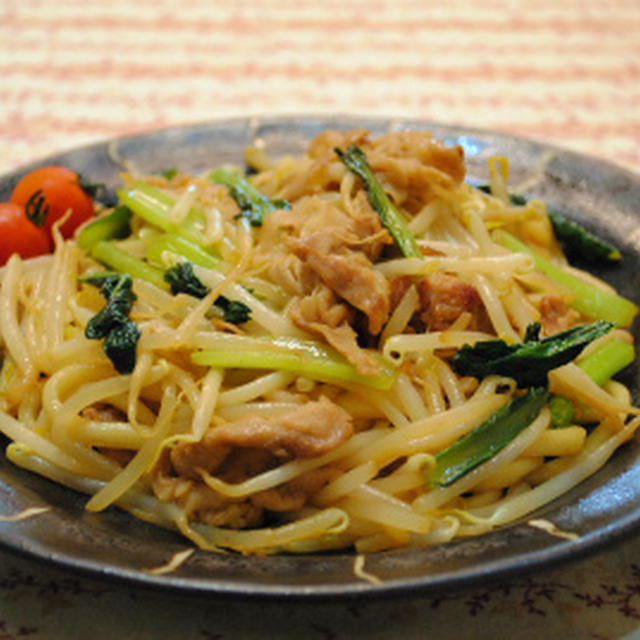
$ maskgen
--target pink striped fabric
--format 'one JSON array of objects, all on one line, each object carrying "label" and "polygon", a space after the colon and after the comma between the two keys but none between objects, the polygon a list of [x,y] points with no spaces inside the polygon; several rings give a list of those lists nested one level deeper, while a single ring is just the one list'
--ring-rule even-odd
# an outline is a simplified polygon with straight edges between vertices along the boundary
[{"label": "pink striped fabric", "polygon": [[9,170],[50,153],[118,135],[236,115],[329,113],[420,118],[494,129],[524,135],[598,156],[640,171],[640,3],[636,0],[454,0],[441,4],[427,0],[230,0],[179,2],[164,0],[0,0],[0,171]]}]

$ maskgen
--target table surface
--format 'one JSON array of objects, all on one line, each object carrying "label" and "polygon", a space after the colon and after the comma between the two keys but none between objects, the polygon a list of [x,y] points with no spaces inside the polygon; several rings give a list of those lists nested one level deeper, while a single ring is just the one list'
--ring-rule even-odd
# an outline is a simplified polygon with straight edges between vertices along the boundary
[{"label": "table surface", "polygon": [[[640,2],[633,0],[448,0],[445,4],[420,0],[255,0],[203,0],[179,3],[166,0],[0,0],[0,173],[63,150],[112,137],[233,116],[287,114],[374,115],[424,119],[506,131],[593,155],[640,172]],[[515,637],[640,638],[640,536],[589,558],[491,587],[383,602],[310,603],[293,606],[263,602],[239,602],[147,591],[86,576],[67,575],[58,568],[0,551],[0,639],[25,638],[55,640],[59,638],[163,638],[187,640],[290,638],[480,638]]]}]

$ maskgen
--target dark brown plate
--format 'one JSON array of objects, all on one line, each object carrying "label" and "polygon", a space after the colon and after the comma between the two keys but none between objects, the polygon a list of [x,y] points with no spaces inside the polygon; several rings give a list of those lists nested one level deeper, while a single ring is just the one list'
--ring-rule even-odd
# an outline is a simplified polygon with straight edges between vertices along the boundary
[{"label": "dark brown plate", "polygon": [[[17,468],[0,455],[0,514],[11,514],[32,506],[50,506],[50,511],[20,522],[0,522],[0,545],[72,569],[135,582],[139,585],[236,596],[306,597],[385,596],[456,588],[505,578],[585,556],[640,530],[640,444],[637,438],[617,452],[602,470],[535,515],[552,521],[561,529],[578,533],[579,539],[571,541],[552,536],[522,522],[473,539],[466,539],[433,548],[383,552],[367,556],[365,569],[382,581],[375,585],[353,574],[353,553],[319,554],[303,556],[248,557],[197,552],[173,573],[151,576],[145,569],[164,565],[174,553],[189,547],[181,537],[138,521],[115,508],[98,515],[83,512],[85,497]],[[260,137],[271,156],[302,152],[309,138],[328,128],[368,127],[374,135],[398,128],[425,128],[441,139],[464,146],[471,180],[486,181],[486,158],[497,154],[510,158],[511,186],[527,183],[526,193],[544,199],[551,207],[584,224],[622,248],[623,264],[599,273],[628,297],[640,302],[640,177],[606,162],[507,135],[424,122],[342,117],[286,117],[232,120],[166,130],[121,139],[111,144],[119,156],[148,172],[175,167],[195,172],[226,162],[242,163],[244,146]],[[37,164],[55,162],[70,166],[92,180],[117,187],[119,167],[113,162],[109,144],[97,144],[51,157]],[[6,199],[16,179],[30,166],[0,178],[0,199]],[[624,377],[638,398],[638,368],[633,364]]]}]

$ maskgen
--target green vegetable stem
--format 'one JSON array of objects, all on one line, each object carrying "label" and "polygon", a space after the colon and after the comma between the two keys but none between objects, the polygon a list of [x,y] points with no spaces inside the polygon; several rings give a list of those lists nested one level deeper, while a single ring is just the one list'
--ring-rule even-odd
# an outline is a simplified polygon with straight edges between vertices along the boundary
[{"label": "green vegetable stem", "polygon": [[240,338],[232,348],[208,349],[197,352],[192,355],[192,361],[197,364],[213,367],[288,371],[306,375],[314,379],[339,381],[367,386],[372,388],[386,390],[390,389],[394,381],[394,373],[381,361],[382,372],[378,375],[366,376],[358,373],[355,367],[340,354],[318,342],[290,338],[261,338],[244,340]]},{"label": "green vegetable stem", "polygon": [[569,304],[574,308],[587,317],[612,322],[621,327],[629,327],[638,311],[638,307],[632,302],[614,293],[593,286],[569,273],[545,259],[528,246],[504,230],[497,232],[497,238],[501,244],[511,251],[526,253],[534,258],[536,268],[545,274],[562,287],[569,290],[573,295]]},{"label": "green vegetable stem", "polygon": [[186,238],[175,233],[160,233],[155,239],[150,242],[147,252],[147,258],[154,264],[162,265],[163,261],[162,257],[165,252],[172,254],[201,267],[209,269],[224,270],[222,261],[197,244],[194,243]]},{"label": "green vegetable stem", "polygon": [[578,367],[582,369],[598,385],[602,386],[612,377],[627,366],[632,363],[635,357],[635,350],[633,345],[622,340],[614,338],[598,346],[590,353],[582,358],[578,363]]},{"label": "green vegetable stem", "polygon": [[371,206],[379,216],[383,225],[387,228],[402,253],[406,257],[424,258],[415,238],[406,225],[400,211],[390,199],[369,165],[366,155],[357,145],[350,145],[346,151],[336,148],[335,152],[343,163],[362,180]]},{"label": "green vegetable stem", "polygon": [[128,274],[133,278],[137,278],[151,283],[161,288],[167,288],[163,275],[163,271],[151,265],[145,261],[137,257],[132,255],[121,248],[115,242],[102,240],[96,243],[91,250],[91,255],[97,260],[111,269],[119,272]]},{"label": "green vegetable stem", "polygon": [[553,427],[560,428],[568,426],[573,422],[576,412],[576,408],[574,404],[570,399],[560,395],[555,395],[550,398],[548,405],[551,415],[551,423]]},{"label": "green vegetable stem", "polygon": [[120,205],[107,214],[92,220],[81,228],[76,238],[77,245],[85,250],[90,251],[98,242],[107,240],[124,238],[130,235],[131,231],[130,224],[131,216],[131,212],[127,207]]},{"label": "green vegetable stem", "polygon": [[170,218],[170,214],[175,204],[175,200],[169,195],[160,189],[139,179],[130,189],[119,190],[117,194],[121,203],[129,208],[135,214],[156,228],[177,234],[186,238],[198,245],[202,245],[203,231],[205,224],[204,214],[192,208],[180,223],[173,222]]},{"label": "green vegetable stem", "polygon": [[[607,382],[615,375],[627,366],[632,363],[635,358],[635,350],[633,345],[620,339],[614,338],[598,346],[590,353],[582,358],[576,365],[581,369],[597,384],[601,386]],[[575,405],[570,399],[560,396],[553,396],[548,404],[552,415],[552,426],[557,427],[563,427],[572,423],[575,413]]]}]

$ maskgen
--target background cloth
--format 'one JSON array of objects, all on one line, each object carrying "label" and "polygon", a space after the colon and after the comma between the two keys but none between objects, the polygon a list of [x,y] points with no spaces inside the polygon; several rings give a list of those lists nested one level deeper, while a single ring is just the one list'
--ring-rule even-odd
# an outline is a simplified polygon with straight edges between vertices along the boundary
[{"label": "background cloth", "polygon": [[[596,156],[640,172],[640,2],[636,0],[349,0],[198,0],[0,0],[0,174],[60,151],[117,136],[235,116],[303,114],[373,115],[432,120],[518,134]],[[280,638],[334,639],[555,637],[604,639],[640,637],[640,536],[592,557],[496,586],[393,601],[296,605],[229,602],[147,591],[83,576],[67,575],[59,569],[0,552],[0,639],[58,640],[64,638],[179,638],[183,640],[222,640]]]},{"label": "background cloth", "polygon": [[384,0],[207,0],[178,2],[167,0],[0,0],[0,170],[10,168],[51,152],[116,135],[228,116],[320,112],[426,118],[530,136],[639,168],[640,164],[640,5],[637,0]]}]

